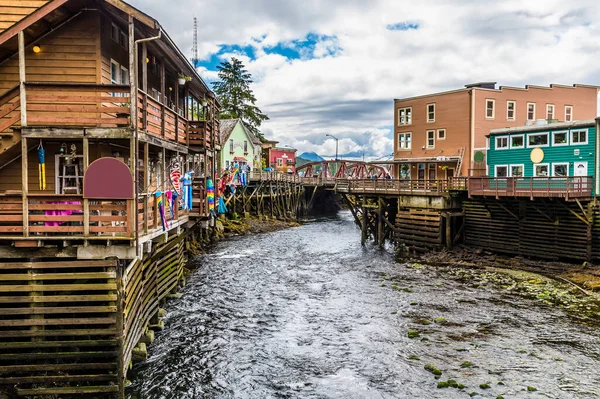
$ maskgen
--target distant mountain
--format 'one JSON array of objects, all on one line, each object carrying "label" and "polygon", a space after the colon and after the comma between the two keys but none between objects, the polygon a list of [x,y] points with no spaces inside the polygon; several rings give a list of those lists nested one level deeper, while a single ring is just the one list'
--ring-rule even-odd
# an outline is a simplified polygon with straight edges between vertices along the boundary
[{"label": "distant mountain", "polygon": [[320,156],[314,152],[305,152],[300,155],[299,155],[295,158],[301,158],[309,162],[313,162],[324,161],[324,158]]}]

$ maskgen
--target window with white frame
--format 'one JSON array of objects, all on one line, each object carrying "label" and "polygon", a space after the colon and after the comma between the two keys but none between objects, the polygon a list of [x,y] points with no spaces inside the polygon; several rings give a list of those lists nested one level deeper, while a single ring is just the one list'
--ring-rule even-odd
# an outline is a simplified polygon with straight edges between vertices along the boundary
[{"label": "window with white frame", "polygon": [[499,136],[501,137],[496,137],[495,146],[497,150],[500,149],[508,149],[508,136]]},{"label": "window with white frame", "polygon": [[536,114],[536,103],[527,103],[527,120],[535,120]]},{"label": "window with white frame", "polygon": [[494,119],[495,117],[495,100],[493,99],[486,99],[486,119]]},{"label": "window with white frame", "polygon": [[496,165],[495,168],[495,177],[508,177],[508,165]]},{"label": "window with white frame", "polygon": [[111,61],[111,84],[119,84],[120,82],[120,66],[116,61],[112,60]]},{"label": "window with white frame", "polygon": [[411,139],[412,133],[408,132],[404,132],[406,133],[399,133],[398,136],[398,149],[403,150],[410,150],[411,148]]},{"label": "window with white frame", "polygon": [[427,104],[427,122],[430,123],[435,122],[435,103],[430,103],[432,104]]},{"label": "window with white frame", "polygon": [[566,131],[558,131],[552,133],[552,145],[555,146],[561,146],[568,145],[568,132]]},{"label": "window with white frame", "polygon": [[584,130],[575,130],[571,131],[571,145],[581,145],[588,144],[588,134],[587,129],[582,129]]},{"label": "window with white frame", "polygon": [[573,119],[573,106],[567,105],[565,107],[565,114],[564,121],[567,122],[571,122]]},{"label": "window with white frame", "polygon": [[510,177],[523,177],[524,165],[522,164],[518,165],[510,165]]},{"label": "window with white frame", "polygon": [[248,143],[245,139],[244,141],[243,146],[244,149],[244,153],[247,154],[248,152]]},{"label": "window with white frame", "polygon": [[548,133],[540,133],[538,134],[532,134],[528,135],[528,147],[541,147],[548,146]]},{"label": "window with white frame", "polygon": [[121,71],[121,75],[120,84],[125,84],[123,85],[129,84],[129,74],[128,69],[122,66],[121,65],[120,73]]},{"label": "window with white frame", "polygon": [[231,139],[229,141],[229,149],[230,153],[234,153],[234,141],[235,140]]},{"label": "window with white frame", "polygon": [[433,130],[428,130],[427,133],[427,148],[430,149],[431,149],[435,148],[435,131]]},{"label": "window with white frame", "polygon": [[282,167],[283,165],[283,159],[281,158],[277,158],[277,165],[278,167]]},{"label": "window with white frame", "polygon": [[229,169],[230,165],[230,161],[228,160],[226,160],[225,163],[225,168],[228,169]]},{"label": "window with white frame", "polygon": [[555,108],[554,104],[547,104],[546,107],[546,119],[549,120],[553,120],[555,115]]},{"label": "window with white frame", "polygon": [[549,176],[549,164],[535,164],[534,167],[534,177],[545,177]]},{"label": "window with white frame", "polygon": [[446,129],[438,129],[437,132],[437,139],[440,140],[445,140],[446,138]]},{"label": "window with white frame", "polygon": [[514,121],[516,118],[516,101],[508,100],[507,103],[507,120],[510,121]]},{"label": "window with white frame", "polygon": [[569,164],[567,163],[553,163],[552,166],[552,176],[557,177],[567,177],[569,174]]},{"label": "window with white frame", "polygon": [[510,148],[515,149],[524,148],[524,135],[515,135],[510,137],[510,141],[511,143]]},{"label": "window with white frame", "polygon": [[398,111],[398,125],[410,125],[412,122],[412,107],[407,107],[405,108],[399,108]]}]

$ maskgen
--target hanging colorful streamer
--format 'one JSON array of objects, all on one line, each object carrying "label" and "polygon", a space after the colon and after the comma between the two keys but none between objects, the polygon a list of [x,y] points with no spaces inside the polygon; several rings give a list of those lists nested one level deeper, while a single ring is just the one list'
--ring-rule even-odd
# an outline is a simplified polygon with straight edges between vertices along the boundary
[{"label": "hanging colorful streamer", "polygon": [[41,140],[40,139],[40,143],[37,149],[39,166],[38,164],[39,178],[39,189],[42,190],[46,190],[46,181],[45,158],[45,151],[42,144]]},{"label": "hanging colorful streamer", "polygon": [[212,181],[212,179],[208,178],[206,182],[207,200],[208,198],[209,213],[214,216],[215,208],[215,196],[214,185]]},{"label": "hanging colorful streamer", "polygon": [[155,193],[156,199],[156,204],[159,210],[159,211],[161,218],[162,223],[163,231],[166,231],[166,223],[164,206],[162,196],[162,192],[158,191]]},{"label": "hanging colorful streamer", "polygon": [[183,209],[186,210],[191,210],[192,208],[192,181],[191,174],[190,172],[186,172],[183,177],[183,196],[182,200],[183,204]]}]

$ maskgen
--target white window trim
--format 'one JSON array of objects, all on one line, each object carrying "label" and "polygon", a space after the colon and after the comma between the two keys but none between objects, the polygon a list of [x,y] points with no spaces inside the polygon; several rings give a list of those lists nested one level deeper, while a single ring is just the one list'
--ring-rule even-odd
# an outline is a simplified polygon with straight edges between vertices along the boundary
[{"label": "white window trim", "polygon": [[[528,101],[526,110],[527,114],[527,120],[532,120],[532,121],[536,119],[536,103],[529,102]],[[533,118],[531,119],[529,119],[529,106],[532,105],[533,105]]]},{"label": "white window trim", "polygon": [[[565,131],[556,131],[552,132],[552,145],[553,147],[558,146],[568,146],[570,142],[570,135],[568,131],[564,130]],[[566,135],[566,143],[558,143],[558,145],[555,141],[555,135],[560,133],[565,133]]]},{"label": "white window trim", "polygon": [[[485,119],[486,119],[490,120],[495,119],[495,112],[496,108],[495,106],[496,100],[494,99],[486,99],[485,102]],[[488,108],[488,102],[492,101],[492,116],[490,117],[489,118],[487,112]]]},{"label": "white window trim", "polygon": [[[515,135],[509,136],[509,142],[508,144],[510,149],[521,149],[525,148],[525,135],[523,134],[519,134],[521,135]],[[518,137],[522,137],[523,139],[523,145],[514,147],[512,145],[512,139]]]},{"label": "white window trim", "polygon": [[[528,134],[526,137],[526,142],[527,148],[532,148],[541,147],[539,148],[549,147],[550,143],[550,139],[548,131],[544,133],[538,133]],[[529,142],[529,137],[533,136],[537,136],[538,135],[546,135],[548,140],[547,139],[547,144],[543,145],[530,145]]]},{"label": "white window trim", "polygon": [[[434,130],[427,130],[426,133],[426,149],[435,149],[435,143],[436,131]],[[433,133],[433,146],[430,146],[429,144],[430,136],[429,138],[429,133]]]},{"label": "white window trim", "polygon": [[[544,119],[551,120],[555,119],[556,113],[556,108],[554,104],[546,104],[546,118]],[[550,106],[552,109],[552,118],[548,118],[549,110]]]},{"label": "white window trim", "polygon": [[[121,72],[125,72],[125,74],[127,77],[127,81],[129,81],[129,70],[123,66],[120,67]],[[128,84],[130,83],[125,83],[121,81],[120,84]],[[122,75],[121,76],[122,78]]]},{"label": "white window trim", "polygon": [[[498,178],[498,168],[505,167],[507,170],[507,176],[505,177],[508,177],[510,172],[509,165],[504,164],[502,165],[495,165],[494,168],[494,177]],[[504,178],[503,176],[502,178]]]},{"label": "white window trim", "polygon": [[[434,103],[430,103],[426,105],[427,124],[428,123],[434,123],[436,119],[436,104]],[[432,106],[433,106],[433,119],[430,119],[429,116],[429,107]]]},{"label": "white window trim", "polygon": [[[446,140],[447,134],[447,129],[443,128],[441,129],[437,129],[437,135],[436,133],[437,140]],[[444,137],[442,138],[440,138],[440,134],[439,136],[440,131],[444,131]]]},{"label": "white window trim", "polygon": [[[515,121],[516,119],[516,110],[517,102],[514,100],[507,100],[507,111],[506,115],[507,121]],[[508,108],[509,103],[512,103],[513,105],[513,118],[509,117],[509,106]]]},{"label": "white window trim", "polygon": [[[564,110],[564,121],[567,122],[569,122],[574,120],[573,117],[573,106],[571,105],[565,105]],[[567,109],[570,109],[571,111],[571,116],[570,114],[571,119],[568,121],[567,120]]]},{"label": "white window trim", "polygon": [[[398,108],[398,112],[397,116],[398,120],[398,126],[408,126],[412,124],[412,107],[404,107],[402,108]],[[409,123],[401,123],[400,118],[400,113],[402,110],[407,111],[405,110],[410,110],[411,118]],[[409,121],[408,120],[408,118],[406,116],[406,111],[405,114],[405,120]]]},{"label": "white window trim", "polygon": [[[510,149],[510,143],[509,136],[496,136],[495,139],[495,150],[506,150]],[[507,139],[507,146],[505,147],[498,147],[498,140],[505,138]]]},{"label": "white window trim", "polygon": [[[119,84],[120,76],[120,71],[121,67],[119,63],[112,59],[110,61],[111,66],[110,73],[110,78],[111,84]],[[115,65],[117,70],[119,73],[119,74],[116,81],[113,81],[112,70],[112,66]]]},{"label": "white window trim", "polygon": [[[412,132],[400,132],[402,133],[398,133],[398,143],[397,141],[398,146],[398,150],[403,151],[410,151],[412,148]],[[410,143],[410,145],[406,147],[401,147],[400,144],[400,136],[403,135],[407,136],[411,138]],[[405,143],[409,143],[408,142],[405,136]]]},{"label": "white window trim", "polygon": [[556,177],[555,174],[555,169],[554,171],[555,166],[566,165],[567,169],[567,175],[565,176],[558,176],[561,177],[566,177],[570,176],[569,171],[569,163],[567,162],[561,162],[559,163],[552,163],[551,170],[551,175],[552,177]]},{"label": "white window trim", "polygon": [[524,164],[510,164],[509,167],[508,171],[509,177],[513,177],[512,174],[512,168],[515,167],[521,167],[523,172],[522,175],[523,176],[516,176],[519,177],[524,177],[525,175],[525,173]]},{"label": "white window trim", "polygon": [[[551,172],[549,163],[540,163],[538,164],[533,164],[533,176],[536,177],[549,177]],[[538,176],[536,171],[536,167],[538,166],[547,166],[548,168],[548,175],[546,176]]]},{"label": "white window trim", "polygon": [[[569,137],[570,143],[572,146],[579,145],[587,145],[589,142],[589,129],[572,129],[570,132]],[[586,141],[584,142],[579,142],[575,143],[573,139],[573,135],[575,132],[579,132],[581,131],[585,131],[586,133]]]}]

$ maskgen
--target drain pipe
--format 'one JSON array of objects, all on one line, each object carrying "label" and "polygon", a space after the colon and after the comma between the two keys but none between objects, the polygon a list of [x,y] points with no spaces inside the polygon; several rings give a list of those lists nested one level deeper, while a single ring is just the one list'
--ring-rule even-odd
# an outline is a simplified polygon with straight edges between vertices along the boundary
[{"label": "drain pipe", "polygon": [[[139,183],[139,139],[138,132],[139,128],[138,107],[138,44],[145,43],[161,39],[162,35],[162,28],[160,28],[157,36],[135,40],[135,33],[134,18],[130,14],[129,19],[129,33],[130,55],[130,80],[131,116],[134,132],[134,144],[135,148],[134,161],[134,198],[135,198],[133,210],[136,218],[133,218],[135,225],[135,236],[136,254],[141,260],[144,252],[140,250],[139,239],[139,224],[137,218]],[[144,173],[149,173],[146,169]]]}]

